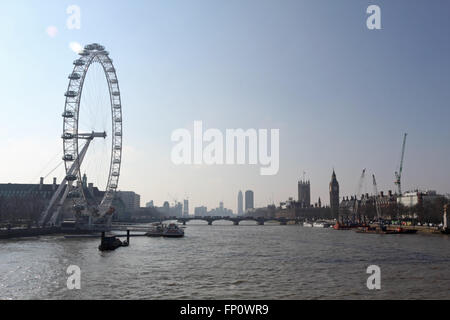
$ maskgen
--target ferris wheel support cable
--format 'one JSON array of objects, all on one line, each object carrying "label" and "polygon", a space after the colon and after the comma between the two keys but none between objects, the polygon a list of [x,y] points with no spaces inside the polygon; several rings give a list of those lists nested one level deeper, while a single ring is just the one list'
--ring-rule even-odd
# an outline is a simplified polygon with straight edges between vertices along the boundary
[{"label": "ferris wheel support cable", "polygon": [[59,164],[46,175],[44,176],[44,180],[45,179],[49,176],[55,171],[63,164],[64,164],[64,161],[61,161]]},{"label": "ferris wheel support cable", "polygon": [[[59,197],[66,186],[66,183],[68,183],[65,193],[67,197],[67,193],[72,185],[72,182],[67,180],[67,177],[65,177],[53,195],[47,208],[43,213],[41,217],[40,224],[44,226],[47,222],[49,214],[50,213]],[[74,162],[68,173],[73,174],[79,167],[85,156],[87,149],[89,146],[89,139],[83,148],[80,154],[80,158],[75,161]],[[54,218],[55,214],[53,214],[50,222],[54,224],[56,219]],[[66,197],[62,196],[62,203],[65,201]],[[60,210],[57,210],[58,215]]]}]

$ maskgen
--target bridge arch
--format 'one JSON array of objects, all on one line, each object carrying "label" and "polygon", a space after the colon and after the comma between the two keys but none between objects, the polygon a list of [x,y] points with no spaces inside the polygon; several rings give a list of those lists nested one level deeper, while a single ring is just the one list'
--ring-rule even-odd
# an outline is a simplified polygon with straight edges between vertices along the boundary
[{"label": "bridge arch", "polygon": [[191,218],[186,221],[186,225],[207,225],[208,223],[208,221],[206,219],[202,218]]},{"label": "bridge arch", "polygon": [[281,221],[277,219],[273,218],[275,219],[269,219],[265,220],[265,223],[268,224],[276,224],[280,225],[281,223]]},{"label": "bridge arch", "polygon": [[234,223],[231,219],[221,218],[219,219],[214,219],[212,222],[213,225],[233,225]]},{"label": "bridge arch", "polygon": [[173,219],[169,218],[167,219],[161,220],[161,223],[166,224],[170,223],[174,223],[177,222],[177,219]]},{"label": "bridge arch", "polygon": [[239,221],[240,226],[241,225],[258,225],[258,220],[253,218],[244,218]]}]

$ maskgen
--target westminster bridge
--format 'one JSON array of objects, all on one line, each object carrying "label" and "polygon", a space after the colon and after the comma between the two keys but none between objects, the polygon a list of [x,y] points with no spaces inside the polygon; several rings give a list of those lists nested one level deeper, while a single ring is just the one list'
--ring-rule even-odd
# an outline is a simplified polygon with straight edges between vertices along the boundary
[{"label": "westminster bridge", "polygon": [[301,219],[295,218],[283,218],[285,217],[277,218],[266,218],[262,217],[242,216],[235,217],[223,216],[196,216],[194,217],[174,217],[164,218],[164,221],[175,220],[179,223],[185,225],[191,221],[206,221],[208,225],[213,225],[214,222],[219,221],[231,221],[235,226],[239,225],[243,221],[255,221],[259,225],[263,225],[268,222],[277,222],[281,225],[286,225],[289,223],[299,224]]}]

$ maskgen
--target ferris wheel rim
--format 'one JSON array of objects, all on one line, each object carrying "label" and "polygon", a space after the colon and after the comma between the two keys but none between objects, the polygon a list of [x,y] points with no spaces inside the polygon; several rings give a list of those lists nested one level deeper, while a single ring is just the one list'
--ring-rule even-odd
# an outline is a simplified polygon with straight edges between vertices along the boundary
[{"label": "ferris wheel rim", "polygon": [[73,200],[74,204],[74,208],[81,212],[87,212],[91,215],[88,209],[92,209],[103,216],[111,207],[114,195],[117,189],[120,175],[122,155],[122,139],[123,135],[122,116],[122,108],[119,84],[115,67],[107,52],[103,46],[96,44],[86,45],[83,51],[79,53],[80,57],[73,62],[74,66],[72,72],[69,76],[69,84],[65,95],[66,99],[63,116],[63,148],[64,154],[63,158],[67,174],[74,161],[78,161],[80,155],[79,140],[79,119],[81,99],[83,91],[85,79],[92,64],[99,63],[102,67],[108,84],[112,126],[111,129],[111,156],[109,164],[109,172],[103,197],[99,204],[94,208],[88,208],[88,204],[84,191],[81,173],[81,165],[78,166],[76,177],[72,177],[72,183],[76,181],[77,185],[71,186],[71,190],[80,193],[78,200]]}]

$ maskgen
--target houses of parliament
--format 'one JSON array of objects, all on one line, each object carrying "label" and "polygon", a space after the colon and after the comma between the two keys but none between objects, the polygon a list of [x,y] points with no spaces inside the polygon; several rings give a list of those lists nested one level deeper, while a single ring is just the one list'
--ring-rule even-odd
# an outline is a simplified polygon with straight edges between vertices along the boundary
[{"label": "houses of parliament", "polygon": [[[312,208],[322,208],[322,204],[319,196],[318,202],[313,205],[311,203],[311,185],[309,180],[302,179],[298,183],[298,195],[297,208],[305,209]],[[339,211],[339,203],[340,205],[339,196],[339,183],[338,183],[335,171],[333,171],[329,185],[330,206],[333,217],[338,217]]]}]

